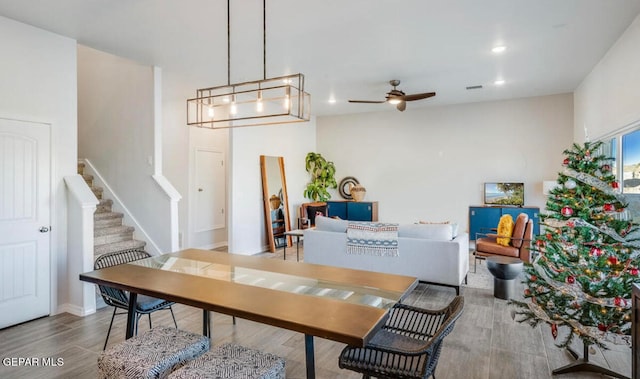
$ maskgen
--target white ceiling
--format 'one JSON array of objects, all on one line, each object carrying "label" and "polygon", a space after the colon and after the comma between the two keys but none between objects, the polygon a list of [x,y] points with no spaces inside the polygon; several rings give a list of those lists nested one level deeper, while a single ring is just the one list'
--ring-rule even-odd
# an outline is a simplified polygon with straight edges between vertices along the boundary
[{"label": "white ceiling", "polygon": [[[436,91],[436,98],[408,103],[407,112],[419,107],[564,93],[573,91],[640,12],[640,0],[288,0],[267,0],[266,75],[270,77],[302,72],[306,79],[306,89],[312,97],[312,115],[327,115],[395,109],[389,104],[347,104],[347,99],[383,100],[391,79],[403,80],[399,88],[408,94]],[[155,65],[201,87],[227,84],[227,43],[226,0],[0,0],[0,15],[76,39],[79,43],[146,64]],[[262,23],[262,0],[231,0],[231,83],[263,78]],[[490,48],[498,44],[506,44],[507,50],[498,56]],[[507,81],[502,87],[492,84],[499,77]],[[473,85],[484,85],[482,90],[465,90]],[[335,104],[328,104],[329,97],[337,99]]]}]

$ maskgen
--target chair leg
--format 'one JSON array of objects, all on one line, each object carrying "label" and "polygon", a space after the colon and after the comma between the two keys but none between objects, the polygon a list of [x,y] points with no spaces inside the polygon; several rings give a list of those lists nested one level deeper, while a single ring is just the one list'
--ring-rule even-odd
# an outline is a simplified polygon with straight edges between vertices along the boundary
[{"label": "chair leg", "polygon": [[107,349],[106,348],[112,327],[114,319],[116,314],[117,309],[118,308],[114,307],[114,312],[113,312],[108,331],[103,348],[103,351]]},{"label": "chair leg", "polygon": [[171,313],[176,329],[178,328],[175,316],[171,306],[170,305],[169,309]]},{"label": "chair leg", "polygon": [[232,319],[233,325],[236,325],[236,317],[234,316],[232,316]]},{"label": "chair leg", "polygon": [[149,327],[150,329],[152,328],[151,313],[149,313],[148,316],[149,323]]}]

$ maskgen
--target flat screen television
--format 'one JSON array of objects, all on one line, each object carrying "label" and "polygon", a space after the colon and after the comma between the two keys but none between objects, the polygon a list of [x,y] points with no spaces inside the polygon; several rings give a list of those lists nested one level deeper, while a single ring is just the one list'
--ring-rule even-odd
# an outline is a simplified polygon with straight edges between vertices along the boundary
[{"label": "flat screen television", "polygon": [[494,182],[492,183],[484,183],[484,201],[485,205],[521,206],[524,206],[524,183]]}]

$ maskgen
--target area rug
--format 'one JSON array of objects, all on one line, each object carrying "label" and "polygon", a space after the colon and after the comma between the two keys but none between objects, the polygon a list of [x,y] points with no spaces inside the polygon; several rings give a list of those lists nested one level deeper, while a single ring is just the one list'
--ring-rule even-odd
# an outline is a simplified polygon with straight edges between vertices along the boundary
[{"label": "area rug", "polygon": [[463,282],[462,286],[466,287],[493,290],[493,277],[488,270],[486,265],[486,261],[482,260],[478,260],[476,266],[476,272],[474,272],[474,256],[471,252],[469,255],[469,272],[467,278],[467,285]]}]

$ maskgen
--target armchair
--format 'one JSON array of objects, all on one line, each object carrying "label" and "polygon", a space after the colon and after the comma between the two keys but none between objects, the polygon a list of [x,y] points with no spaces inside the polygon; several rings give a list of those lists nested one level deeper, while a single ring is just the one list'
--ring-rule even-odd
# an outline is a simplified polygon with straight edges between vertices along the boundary
[{"label": "armchair", "polygon": [[317,214],[321,214],[328,217],[327,202],[312,202],[310,203],[302,203],[300,211],[301,218],[308,220],[308,226],[311,227],[315,226],[315,218]]},{"label": "armchair", "polygon": [[[531,257],[530,244],[533,238],[533,221],[529,219],[528,215],[524,213],[520,213],[516,219],[513,230],[512,236],[501,236],[496,234],[476,233],[476,244],[474,254],[474,273],[476,269],[477,260],[486,258],[487,256],[498,255],[518,258],[527,263],[531,262]],[[497,243],[496,238],[509,238],[509,244],[505,246]]]},{"label": "armchair", "polygon": [[339,357],[339,367],[361,373],[365,379],[373,376],[380,379],[424,379],[434,376],[444,339],[453,329],[456,321],[462,313],[464,306],[464,297],[456,296],[445,308],[437,310],[429,310],[403,304],[396,304],[390,311],[390,315],[382,329],[376,333],[366,347],[346,346]]}]

